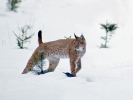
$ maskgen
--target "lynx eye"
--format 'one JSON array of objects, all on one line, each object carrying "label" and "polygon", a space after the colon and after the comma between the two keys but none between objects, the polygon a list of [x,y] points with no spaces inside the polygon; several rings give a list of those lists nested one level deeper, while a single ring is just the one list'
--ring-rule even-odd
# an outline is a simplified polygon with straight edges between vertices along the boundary
[{"label": "lynx eye", "polygon": [[77,45],[78,43],[78,45],[82,43],[78,42]]},{"label": "lynx eye", "polygon": [[76,42],[72,43],[75,44],[76,44]]}]

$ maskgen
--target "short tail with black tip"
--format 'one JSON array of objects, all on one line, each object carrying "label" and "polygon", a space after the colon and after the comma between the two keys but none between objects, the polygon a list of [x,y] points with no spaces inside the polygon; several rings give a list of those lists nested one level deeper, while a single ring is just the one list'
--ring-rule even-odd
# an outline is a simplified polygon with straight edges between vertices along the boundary
[{"label": "short tail with black tip", "polygon": [[42,39],[42,33],[41,29],[38,33],[38,44],[40,45],[42,42],[43,44]]}]

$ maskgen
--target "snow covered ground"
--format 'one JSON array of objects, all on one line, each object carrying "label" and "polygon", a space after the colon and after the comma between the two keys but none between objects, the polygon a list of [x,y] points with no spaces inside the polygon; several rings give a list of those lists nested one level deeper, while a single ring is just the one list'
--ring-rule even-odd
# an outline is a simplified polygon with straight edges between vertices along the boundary
[{"label": "snow covered ground", "polygon": [[[0,7],[0,72],[0,100],[65,100],[133,100],[133,47],[133,34],[132,30],[133,24],[133,6],[132,8],[133,3],[132,0],[71,0],[23,0],[19,5],[17,12],[9,12],[6,5],[7,1],[5,0],[1,0]],[[21,74],[26,65],[27,62],[34,50],[38,46],[37,37],[37,33],[39,30],[43,30],[43,41],[49,41],[64,38],[64,36],[73,36],[74,31],[79,36],[82,32],[86,38],[87,44],[87,51],[85,55],[82,59],[82,68],[75,78],[69,78],[65,76],[62,72],[70,72],[69,61],[68,59],[62,59],[59,64],[57,68],[54,72],[48,73],[44,75],[34,75],[33,73],[29,73],[24,75]],[[106,49],[99,49],[100,43],[100,36],[105,32],[100,29],[100,23],[105,23],[106,21],[118,23],[118,29],[109,44],[110,48]],[[23,50],[18,49],[13,31],[18,34],[18,27],[22,27],[25,25],[31,25],[32,27],[31,33],[34,32],[35,34],[31,40],[30,44],[27,44],[28,48]],[[47,67],[48,63],[44,66]]]}]

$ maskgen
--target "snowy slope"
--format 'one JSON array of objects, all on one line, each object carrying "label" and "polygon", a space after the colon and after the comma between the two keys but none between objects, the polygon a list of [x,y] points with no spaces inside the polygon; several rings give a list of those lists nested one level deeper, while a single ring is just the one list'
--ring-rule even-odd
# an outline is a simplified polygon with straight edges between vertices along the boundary
[{"label": "snowy slope", "polygon": [[[61,100],[133,100],[133,85],[133,45],[132,47],[133,40],[132,30],[133,24],[133,19],[132,21],[133,13],[132,14],[133,6],[132,8],[133,2],[130,0],[71,0],[24,0],[19,4],[19,8],[17,9],[17,13],[13,12],[9,12],[6,7],[6,0],[1,0],[0,7],[0,56],[1,54],[0,63],[0,100]],[[43,32],[43,41],[49,41],[64,38],[64,36],[73,36],[74,31],[78,35],[84,34],[87,42],[87,51],[85,55],[82,59],[82,68],[75,78],[69,78],[65,76],[62,72],[70,72],[69,61],[68,59],[62,59],[59,64],[56,70],[53,72],[38,76],[31,73],[24,75],[21,74],[26,65],[27,62],[34,50],[38,46],[37,39],[37,33],[40,28]],[[110,48],[106,49],[99,49],[98,46],[100,46],[100,37],[104,31],[100,29],[100,23],[104,23],[107,21],[118,23],[119,28],[116,32],[109,44]],[[30,32],[34,32],[35,36],[31,40],[30,44],[27,44],[29,49],[22,50],[18,49],[13,31],[17,33],[19,32],[17,28],[27,24],[32,25],[32,29]],[[45,67],[48,68],[48,61]]]}]

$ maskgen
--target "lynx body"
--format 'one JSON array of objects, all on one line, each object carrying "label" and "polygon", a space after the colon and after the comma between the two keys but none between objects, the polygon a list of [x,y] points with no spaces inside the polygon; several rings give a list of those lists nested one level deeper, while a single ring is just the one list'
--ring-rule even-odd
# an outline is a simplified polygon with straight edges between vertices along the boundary
[{"label": "lynx body", "polygon": [[60,58],[68,58],[70,59],[70,63],[71,73],[72,74],[75,76],[76,76],[76,74],[81,68],[81,59],[85,53],[86,51],[86,42],[84,36],[82,35],[79,37],[77,37],[74,33],[75,39],[62,39],[54,41],[43,43],[42,40],[41,31],[39,31],[38,35],[38,39],[39,45],[34,52],[28,62],[26,67],[22,73],[23,74],[27,73],[29,70],[33,69],[33,67],[37,64],[34,62],[34,58],[37,57],[39,52],[44,52],[44,56],[45,58],[43,59],[47,59],[49,62],[49,69],[48,67],[47,71],[54,71],[57,66],[59,62]]}]

